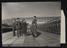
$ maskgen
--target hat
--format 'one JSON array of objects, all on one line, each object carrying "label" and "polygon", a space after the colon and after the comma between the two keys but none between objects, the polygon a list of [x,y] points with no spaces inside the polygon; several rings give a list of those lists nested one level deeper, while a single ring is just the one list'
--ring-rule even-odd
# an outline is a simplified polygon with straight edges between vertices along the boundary
[{"label": "hat", "polygon": [[36,17],[35,15],[34,17]]}]

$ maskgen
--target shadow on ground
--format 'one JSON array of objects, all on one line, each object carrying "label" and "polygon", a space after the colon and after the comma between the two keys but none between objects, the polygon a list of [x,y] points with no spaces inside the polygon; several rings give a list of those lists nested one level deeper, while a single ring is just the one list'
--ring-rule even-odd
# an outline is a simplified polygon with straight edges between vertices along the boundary
[{"label": "shadow on ground", "polygon": [[30,36],[31,35],[36,38],[37,37],[42,34],[39,32],[35,33],[38,35],[34,36],[36,35],[33,35],[33,33],[27,33],[26,36]]}]

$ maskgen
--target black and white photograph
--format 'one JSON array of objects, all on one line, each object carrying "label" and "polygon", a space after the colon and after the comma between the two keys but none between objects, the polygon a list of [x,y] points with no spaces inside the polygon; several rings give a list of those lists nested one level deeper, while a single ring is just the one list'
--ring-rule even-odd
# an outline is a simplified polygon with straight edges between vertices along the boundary
[{"label": "black and white photograph", "polygon": [[2,33],[1,31],[2,37],[2,46],[5,47],[5,46],[8,47],[19,47],[17,46],[22,47],[41,47],[43,46],[54,47],[58,46],[56,47],[60,47],[60,42],[61,28],[61,2],[2,2],[2,26],[1,24],[2,28]]}]

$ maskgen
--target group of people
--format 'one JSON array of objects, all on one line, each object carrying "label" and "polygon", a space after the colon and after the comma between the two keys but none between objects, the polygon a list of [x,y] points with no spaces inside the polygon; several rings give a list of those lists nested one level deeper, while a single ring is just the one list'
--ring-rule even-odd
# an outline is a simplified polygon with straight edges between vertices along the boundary
[{"label": "group of people", "polygon": [[[17,18],[13,21],[13,36],[16,36],[17,34],[17,37],[23,36],[23,34],[26,35],[27,33],[27,28],[28,24],[24,18],[23,19]],[[37,21],[36,16],[34,16],[32,21],[30,29],[32,33],[32,34],[34,37],[37,36]],[[18,32],[15,32],[16,31]]]}]

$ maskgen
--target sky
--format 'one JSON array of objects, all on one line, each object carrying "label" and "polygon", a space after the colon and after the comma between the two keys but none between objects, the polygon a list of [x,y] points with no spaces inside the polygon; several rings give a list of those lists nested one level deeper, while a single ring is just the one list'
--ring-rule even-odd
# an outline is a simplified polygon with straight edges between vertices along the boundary
[{"label": "sky", "polygon": [[3,2],[2,5],[2,17],[3,21],[5,19],[11,18],[22,17],[31,17],[35,16],[39,17],[43,16],[41,17],[48,17],[57,16],[61,16],[61,2]]}]

